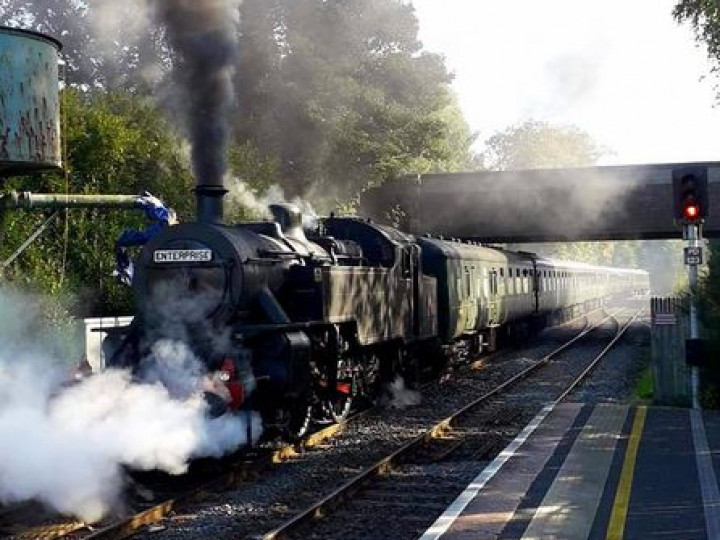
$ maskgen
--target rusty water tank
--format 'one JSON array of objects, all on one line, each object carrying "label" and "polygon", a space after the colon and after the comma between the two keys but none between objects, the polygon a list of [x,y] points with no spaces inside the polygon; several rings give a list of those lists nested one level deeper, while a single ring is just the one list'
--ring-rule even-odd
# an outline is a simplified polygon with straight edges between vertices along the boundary
[{"label": "rusty water tank", "polygon": [[61,45],[57,40],[36,32],[0,26],[0,177],[44,171],[57,170],[62,168],[61,145],[58,66],[58,57]]}]

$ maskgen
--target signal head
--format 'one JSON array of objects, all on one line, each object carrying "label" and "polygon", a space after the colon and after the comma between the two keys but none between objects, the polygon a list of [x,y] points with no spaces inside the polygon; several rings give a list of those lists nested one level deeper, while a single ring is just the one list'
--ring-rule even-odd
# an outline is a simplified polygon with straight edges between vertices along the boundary
[{"label": "signal head", "polygon": [[685,224],[700,224],[708,215],[708,191],[707,168],[700,166],[689,166],[681,167],[672,170],[674,209],[674,215],[675,219]]}]

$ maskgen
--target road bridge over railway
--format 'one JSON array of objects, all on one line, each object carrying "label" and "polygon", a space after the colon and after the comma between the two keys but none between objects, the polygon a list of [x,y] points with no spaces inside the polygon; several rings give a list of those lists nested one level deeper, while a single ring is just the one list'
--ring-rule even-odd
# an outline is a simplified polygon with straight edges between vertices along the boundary
[{"label": "road bridge over railway", "polygon": [[361,198],[360,214],[382,222],[392,222],[407,232],[477,240],[485,242],[526,242],[582,240],[615,240],[681,238],[681,229],[674,224],[672,170],[692,165],[706,167],[708,172],[709,212],[703,231],[705,237],[720,237],[720,162],[689,163],[487,172],[407,176],[366,191]]}]

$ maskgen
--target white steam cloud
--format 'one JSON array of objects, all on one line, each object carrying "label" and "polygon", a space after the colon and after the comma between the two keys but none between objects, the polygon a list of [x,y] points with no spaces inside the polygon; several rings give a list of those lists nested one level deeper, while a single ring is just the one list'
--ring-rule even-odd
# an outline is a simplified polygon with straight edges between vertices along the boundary
[{"label": "white steam cloud", "polygon": [[[28,324],[33,320],[20,309],[24,299],[17,294],[0,291],[0,416],[0,503],[37,500],[60,512],[76,516],[88,522],[96,521],[122,503],[124,466],[144,470],[161,470],[173,474],[182,474],[193,457],[206,456],[218,457],[247,443],[248,427],[243,417],[226,415],[212,420],[206,416],[206,404],[202,392],[205,378],[202,365],[182,343],[162,343],[153,348],[155,365],[182,366],[180,370],[164,369],[169,385],[136,381],[125,370],[110,370],[76,382],[69,381],[68,361],[50,353],[50,344],[27,340],[34,327],[22,328],[18,321]],[[250,431],[254,440],[261,434],[260,419],[253,417]],[[174,398],[172,394],[183,394],[183,398]]]},{"label": "white steam cloud", "polygon": [[318,215],[313,206],[308,200],[297,197],[290,200],[286,197],[284,191],[279,185],[275,184],[271,185],[262,195],[256,195],[241,179],[235,178],[226,178],[226,185],[228,192],[226,199],[228,205],[238,205],[248,209],[252,212],[260,217],[269,219],[272,217],[268,208],[270,204],[289,202],[298,206],[303,216],[303,227],[307,229],[311,229],[317,226]]},{"label": "white steam cloud", "polygon": [[390,406],[394,408],[401,409],[417,405],[421,402],[421,394],[418,392],[407,388],[404,379],[399,376],[389,385],[390,397]]}]

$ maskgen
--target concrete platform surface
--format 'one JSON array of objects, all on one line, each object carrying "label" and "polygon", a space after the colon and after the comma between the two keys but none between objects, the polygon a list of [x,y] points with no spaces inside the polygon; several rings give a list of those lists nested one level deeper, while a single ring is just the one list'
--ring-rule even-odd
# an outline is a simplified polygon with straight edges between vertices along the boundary
[{"label": "concrete platform surface", "polygon": [[698,540],[703,539],[720,540],[720,496],[717,479],[720,468],[720,412],[644,406],[563,404],[545,407],[512,443],[480,474],[420,539],[425,540],[531,540],[614,540],[629,539]]}]

